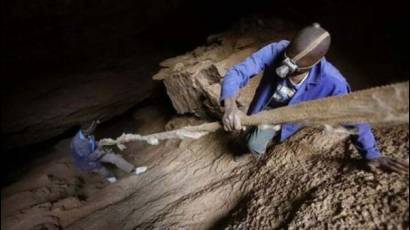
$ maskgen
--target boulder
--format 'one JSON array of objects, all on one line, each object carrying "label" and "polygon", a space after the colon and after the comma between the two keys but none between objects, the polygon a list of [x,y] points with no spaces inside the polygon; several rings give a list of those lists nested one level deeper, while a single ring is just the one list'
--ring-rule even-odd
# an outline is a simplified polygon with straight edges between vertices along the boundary
[{"label": "boulder", "polygon": [[[219,100],[222,79],[229,68],[241,62],[251,54],[270,42],[289,38],[292,33],[293,26],[287,25],[282,21],[278,20],[272,20],[264,22],[260,19],[254,18],[240,23],[230,31],[220,34],[209,36],[207,45],[199,47],[193,51],[186,54],[165,60],[159,65],[163,68],[152,78],[155,80],[162,80],[175,109],[180,114],[195,114],[196,116],[203,117],[209,116],[220,117],[222,109],[220,105]],[[241,91],[238,102],[242,110],[246,110],[252,98],[254,92],[261,77],[254,77],[246,88]]]}]

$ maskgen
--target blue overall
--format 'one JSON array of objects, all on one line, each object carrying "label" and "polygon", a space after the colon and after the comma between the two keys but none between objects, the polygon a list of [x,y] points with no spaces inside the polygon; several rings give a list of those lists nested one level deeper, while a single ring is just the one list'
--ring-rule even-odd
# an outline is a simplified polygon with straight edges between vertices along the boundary
[{"label": "blue overall", "polygon": [[94,170],[100,169],[102,166],[98,158],[102,155],[97,152],[97,144],[93,136],[85,137],[81,130],[80,130],[73,139],[71,143],[71,152],[74,159],[75,165],[81,170],[90,172]]},{"label": "blue overall", "polygon": [[[264,73],[248,111],[248,115],[254,114],[263,110],[271,98],[278,83],[281,79],[275,72],[275,68],[279,65],[283,58],[285,49],[289,45],[289,41],[284,40],[279,42],[269,44],[253,54],[241,63],[231,68],[226,74],[223,81],[220,100],[222,101],[227,98],[230,98],[238,94],[239,90],[245,86],[252,77],[264,70]],[[337,69],[323,57],[320,62],[313,67],[310,71],[307,78],[299,88],[288,104],[293,105],[306,101],[332,96],[336,96],[348,94],[351,90],[349,85],[345,79]],[[369,125],[364,123],[355,125],[358,134],[352,135],[353,142],[363,158],[370,160],[380,157],[381,154],[376,145],[376,141]],[[302,126],[298,124],[282,124],[279,140],[282,142],[300,130]]]}]

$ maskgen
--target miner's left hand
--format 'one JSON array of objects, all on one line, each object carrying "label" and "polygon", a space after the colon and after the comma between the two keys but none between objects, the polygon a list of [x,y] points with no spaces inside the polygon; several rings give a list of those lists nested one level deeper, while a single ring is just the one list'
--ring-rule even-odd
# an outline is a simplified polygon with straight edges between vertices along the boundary
[{"label": "miner's left hand", "polygon": [[402,175],[409,175],[409,164],[408,160],[399,160],[389,157],[384,156],[367,162],[368,166],[369,166],[371,171],[378,173],[381,171],[386,171],[395,172]]}]

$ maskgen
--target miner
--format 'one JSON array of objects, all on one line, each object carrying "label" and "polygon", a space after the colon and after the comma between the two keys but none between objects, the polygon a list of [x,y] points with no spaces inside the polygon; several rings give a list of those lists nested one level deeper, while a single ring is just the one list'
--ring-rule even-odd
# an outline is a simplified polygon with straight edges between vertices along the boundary
[{"label": "miner", "polygon": [[[272,43],[255,52],[241,63],[231,68],[224,77],[222,87],[220,100],[224,104],[225,110],[222,120],[225,131],[241,130],[241,113],[236,104],[236,100],[239,90],[248,84],[250,79],[264,70],[262,78],[248,111],[248,115],[254,114],[264,110],[274,109],[282,106],[293,105],[306,101],[332,96],[344,95],[350,93],[350,86],[340,72],[324,57],[328,51],[331,43],[331,35],[318,24],[314,23],[298,32],[291,42],[284,40]],[[408,161],[401,161],[382,155],[377,147],[375,138],[368,123],[361,123],[349,128],[355,128],[355,134],[351,136],[354,144],[371,169],[376,171],[385,170],[408,174]],[[302,125],[286,123],[281,125],[267,124],[252,127],[248,131],[246,140],[249,151],[256,156],[263,156],[267,149],[272,143],[284,141],[301,129]]]},{"label": "miner", "polygon": [[106,149],[99,147],[93,135],[96,128],[100,121],[92,121],[92,124],[86,124],[82,126],[73,139],[71,143],[71,150],[72,154],[75,164],[80,170],[88,172],[95,172],[99,174],[105,178],[108,182],[113,183],[117,181],[117,179],[112,172],[105,167],[102,163],[109,163],[113,164],[122,170],[128,173],[133,173],[137,175],[142,173],[146,171],[147,167],[136,167],[132,164],[127,161],[119,154],[115,154],[112,150]]}]

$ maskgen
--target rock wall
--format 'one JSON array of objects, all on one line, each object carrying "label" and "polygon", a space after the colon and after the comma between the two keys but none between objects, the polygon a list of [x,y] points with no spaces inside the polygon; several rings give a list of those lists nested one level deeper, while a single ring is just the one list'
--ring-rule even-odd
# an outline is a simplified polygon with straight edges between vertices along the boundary
[{"label": "rock wall", "polygon": [[98,118],[104,121],[110,119],[123,113],[150,96],[154,87],[153,83],[149,77],[141,77],[141,69],[134,69],[121,72],[108,71],[90,74],[82,74],[66,76],[54,76],[54,79],[39,84],[36,78],[29,82],[21,82],[18,90],[10,93],[5,92],[2,96],[1,115],[2,137],[2,150],[7,150],[15,147],[19,147],[40,142],[59,135],[74,127],[78,126],[83,122]]},{"label": "rock wall", "polygon": [[[239,63],[258,49],[270,42],[285,39],[290,39],[294,26],[280,20],[264,20],[255,17],[244,20],[231,30],[225,33],[209,36],[207,45],[199,47],[193,51],[186,54],[165,60],[159,65],[163,68],[152,78],[155,80],[162,80],[167,89],[167,93],[171,100],[176,111],[180,114],[184,114],[189,113],[201,117],[211,116],[220,117],[221,113],[219,98],[221,88],[220,83],[227,70],[234,65]],[[245,89],[241,92],[238,101],[244,111],[247,109],[260,79],[260,77],[255,77]]]},{"label": "rock wall", "polygon": [[79,125],[85,121],[97,118],[107,120],[122,114],[151,95],[155,84],[151,79],[153,72],[157,70],[158,61],[175,54],[168,48],[159,47],[142,35],[156,23],[175,11],[181,1],[124,1],[120,4],[115,1],[53,1],[33,2],[19,0],[5,2],[2,6],[2,46],[3,50],[2,55],[1,113],[1,126],[2,150],[8,150],[42,142],[59,135]]},{"label": "rock wall", "polygon": [[[267,157],[258,161],[247,155],[239,159],[234,157],[240,150],[239,137],[221,131],[198,140],[168,141],[158,146],[147,146],[142,143],[131,143],[123,155],[137,165],[147,165],[149,170],[141,176],[129,176],[116,171],[122,180],[109,186],[97,176],[80,173],[75,170],[69,155],[69,139],[62,141],[49,150],[52,154],[35,162],[19,181],[2,189],[1,228],[6,229],[182,229],[283,229],[339,228],[354,229],[409,229],[408,179],[395,174],[374,175],[365,170],[357,159],[357,152],[345,137],[312,129],[305,129],[287,141],[270,149]],[[62,133],[85,120],[97,118],[108,119],[119,114],[149,96],[153,86],[150,78],[153,64],[164,56],[148,53],[139,46],[133,50],[143,54],[140,59],[117,63],[121,70],[111,68],[110,62],[100,62],[108,56],[101,56],[97,71],[62,76],[54,74],[35,77],[40,75],[10,75],[3,81],[1,110],[2,144],[13,147],[38,142]],[[268,42],[291,37],[295,29],[289,22],[252,18],[241,23],[228,32],[209,37],[206,45],[184,55],[161,62],[162,70],[153,78],[163,81],[177,113],[191,113],[200,117],[221,116],[221,110],[218,100],[221,80],[226,70]],[[70,11],[62,10],[51,2],[31,5],[22,0],[8,4],[17,4],[25,10],[7,11],[10,15],[25,15],[21,27],[7,28],[11,39],[17,37],[18,56],[12,52],[11,62],[23,57],[22,63],[30,63],[38,57],[43,66],[60,67],[65,65],[64,58],[53,62],[55,49],[48,49],[49,54],[42,56],[42,47],[47,47],[47,41],[56,42],[52,47],[68,44],[66,53],[78,48],[77,33],[88,48],[71,57],[80,57],[76,64],[95,56],[94,51],[104,46],[106,41],[118,41],[112,50],[102,50],[96,54],[122,54],[129,47],[123,41],[132,41],[143,27],[137,26],[124,37],[112,30],[111,20],[125,11],[131,2],[120,4],[109,2],[106,13],[94,18],[94,23],[103,20],[100,29],[91,38],[107,35],[109,39],[89,44],[88,33],[96,25],[81,17],[74,17],[84,30],[62,29],[71,24],[69,12],[87,8],[82,6]],[[125,130],[144,134],[201,122],[191,118],[176,118],[171,121],[157,114],[154,108],[134,114],[135,121],[126,124],[126,129],[106,132],[103,136],[118,135]],[[384,154],[400,158],[408,158],[409,144],[408,126],[376,128],[376,137]],[[31,26],[29,7],[39,7],[40,19],[46,22],[51,19],[41,12],[55,12],[57,22],[54,28],[32,26],[33,37],[24,37],[19,32]],[[258,81],[257,76],[239,97],[241,109],[246,110]],[[35,41],[37,49],[26,58],[23,54],[31,52],[23,44],[26,39]],[[61,39],[42,40],[49,29],[56,31],[55,36]],[[335,60],[353,69],[353,63],[349,58]],[[348,72],[347,78],[363,77],[360,72]],[[13,65],[23,74],[26,66]],[[134,27],[131,19],[125,28]],[[97,15],[86,11],[80,15]],[[366,81],[376,75],[366,76]],[[111,11],[110,6],[119,7]]]}]

